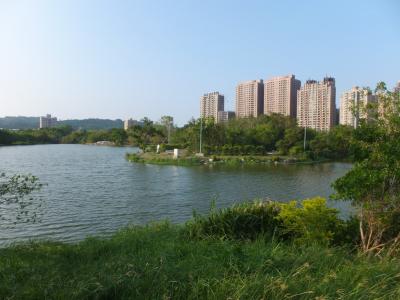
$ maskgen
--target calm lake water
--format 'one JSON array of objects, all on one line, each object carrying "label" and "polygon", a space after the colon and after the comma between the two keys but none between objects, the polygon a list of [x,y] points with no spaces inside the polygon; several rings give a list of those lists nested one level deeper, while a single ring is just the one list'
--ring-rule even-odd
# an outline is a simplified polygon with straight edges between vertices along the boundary
[{"label": "calm lake water", "polygon": [[[42,182],[48,184],[34,197],[41,197],[44,205],[38,210],[39,221],[33,224],[14,224],[0,220],[0,246],[29,239],[49,239],[65,241],[77,241],[89,235],[107,235],[128,224],[142,224],[152,221],[167,219],[177,223],[186,221],[191,217],[193,210],[204,214],[208,211],[211,201],[215,199],[218,207],[225,207],[237,202],[259,198],[269,198],[282,201],[318,196],[328,197],[332,192],[330,185],[336,178],[345,174],[352,165],[343,163],[329,163],[314,165],[293,165],[241,166],[236,167],[220,166],[183,167],[134,164],[125,160],[125,153],[136,151],[135,148],[106,147],[85,145],[38,145],[24,146],[0,147],[0,171],[9,175],[14,174],[30,173],[39,177]],[[341,203],[331,203],[338,208]]]}]

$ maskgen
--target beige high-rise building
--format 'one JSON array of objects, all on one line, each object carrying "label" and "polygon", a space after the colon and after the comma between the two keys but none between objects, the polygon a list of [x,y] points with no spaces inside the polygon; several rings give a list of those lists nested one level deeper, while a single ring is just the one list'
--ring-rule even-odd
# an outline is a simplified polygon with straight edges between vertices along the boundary
[{"label": "beige high-rise building", "polygon": [[218,112],[224,110],[224,95],[219,94],[219,92],[210,92],[212,93],[207,93],[203,95],[200,99],[200,114],[201,118],[208,118],[212,117],[216,123],[217,121],[218,123]]},{"label": "beige high-rise building", "polygon": [[273,113],[281,114],[287,116],[296,117],[297,99],[297,91],[301,88],[301,84],[300,80],[295,79],[295,75],[290,75],[286,76],[276,77],[266,80],[264,86],[264,114],[269,115]]},{"label": "beige high-rise building", "polygon": [[240,118],[243,117],[256,117],[262,114],[264,110],[264,86],[262,80],[253,80],[244,82],[238,84],[236,88],[236,117]]},{"label": "beige high-rise building", "polygon": [[137,125],[141,126],[144,125],[140,122],[136,120],[133,120],[131,117],[130,119],[126,119],[124,122],[124,130],[128,130],[129,128],[133,128],[132,127]]},{"label": "beige high-rise building", "polygon": [[360,88],[356,86],[350,90],[345,92],[341,95],[340,104],[340,125],[347,125],[351,126],[355,128],[358,127],[359,120],[368,118],[368,112],[367,105],[376,101],[376,96],[372,94],[371,90],[364,88]]},{"label": "beige high-rise building", "polygon": [[298,92],[297,103],[297,121],[299,126],[311,128],[318,130],[329,130],[334,126],[336,114],[336,106],[335,101],[336,95],[335,80],[334,78],[326,77],[321,83],[314,80],[308,80]]}]

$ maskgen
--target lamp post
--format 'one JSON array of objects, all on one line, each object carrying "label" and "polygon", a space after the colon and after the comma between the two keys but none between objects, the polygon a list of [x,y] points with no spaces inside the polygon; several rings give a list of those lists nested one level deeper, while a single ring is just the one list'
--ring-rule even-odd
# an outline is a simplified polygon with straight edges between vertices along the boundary
[{"label": "lamp post", "polygon": [[201,116],[200,120],[201,119],[200,127],[200,131],[199,146],[199,153],[202,154],[202,137],[203,123],[203,119]]}]

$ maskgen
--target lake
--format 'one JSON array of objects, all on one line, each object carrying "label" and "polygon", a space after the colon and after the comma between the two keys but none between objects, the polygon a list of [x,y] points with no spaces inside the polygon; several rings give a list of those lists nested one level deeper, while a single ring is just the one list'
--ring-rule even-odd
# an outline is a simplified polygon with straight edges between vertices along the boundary
[{"label": "lake", "polygon": [[[335,179],[343,175],[352,167],[348,163],[327,163],[312,165],[269,165],[247,166],[225,166],[221,165],[188,167],[135,164],[125,160],[125,153],[137,151],[137,148],[82,145],[36,145],[34,146],[18,146],[0,147],[0,173],[4,172],[8,175],[30,173],[40,178],[41,182],[47,183],[40,192],[35,192],[34,197],[42,200],[42,205],[38,212],[38,222],[31,224],[16,224],[0,220],[0,245],[32,239],[49,239],[70,242],[81,240],[89,235],[106,236],[129,224],[143,224],[153,221],[167,219],[175,223],[183,223],[191,217],[193,210],[203,214],[209,210],[211,201],[215,200],[218,207],[226,207],[234,203],[257,198],[267,198],[283,201],[318,196],[328,197],[332,192],[330,185]],[[329,203],[343,210],[347,206],[342,203]],[[5,207],[0,207],[0,211],[5,212]]]}]

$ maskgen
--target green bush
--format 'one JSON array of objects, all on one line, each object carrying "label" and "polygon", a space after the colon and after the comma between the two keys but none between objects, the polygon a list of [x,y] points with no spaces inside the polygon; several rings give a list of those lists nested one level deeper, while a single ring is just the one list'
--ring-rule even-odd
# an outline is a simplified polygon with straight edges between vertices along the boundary
[{"label": "green bush", "polygon": [[197,238],[212,237],[234,239],[254,239],[261,235],[273,236],[276,230],[279,226],[280,222],[277,218],[280,208],[278,203],[269,201],[268,202],[258,201],[253,202],[237,204],[231,207],[218,210],[213,210],[206,216],[200,216],[195,214],[193,219],[186,224],[186,229],[189,236]]},{"label": "green bush", "polygon": [[330,244],[333,240],[335,235],[343,225],[343,221],[338,218],[338,210],[326,206],[326,199],[319,197],[303,200],[300,204],[296,201],[292,201],[288,203],[282,203],[280,206],[280,212],[277,218],[283,223],[282,233],[291,237],[297,242],[304,243],[314,242],[326,245]]},{"label": "green bush", "polygon": [[217,210],[212,209],[209,214],[204,216],[194,215],[193,219],[186,223],[185,230],[189,237],[194,238],[207,238],[253,240],[260,237],[273,238],[280,241],[293,241],[297,244],[344,245],[355,245],[358,241],[358,219],[352,218],[346,221],[339,219],[337,210],[327,206],[325,198],[315,197],[317,198],[307,199],[300,202],[292,201],[288,203],[284,203],[269,201],[259,201],[240,203],[228,208]]}]

